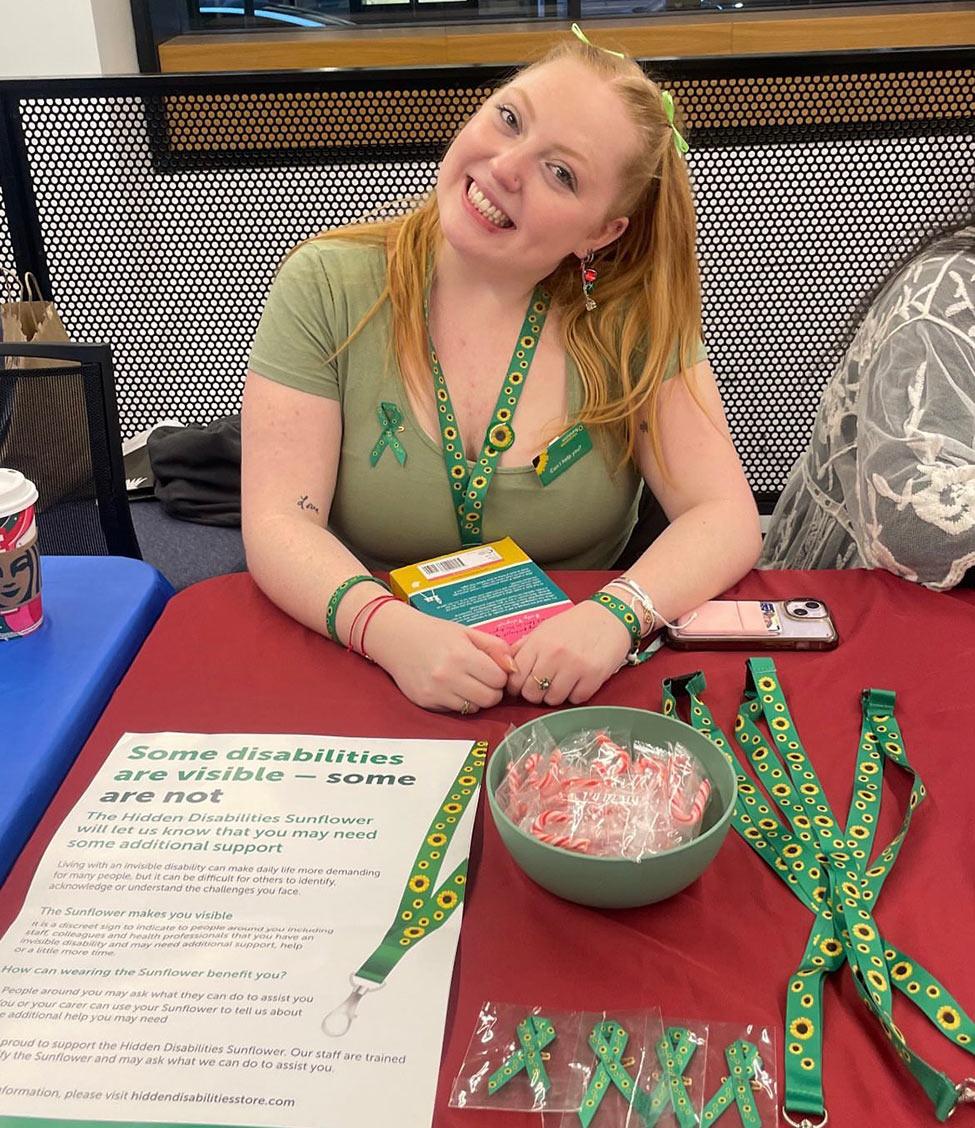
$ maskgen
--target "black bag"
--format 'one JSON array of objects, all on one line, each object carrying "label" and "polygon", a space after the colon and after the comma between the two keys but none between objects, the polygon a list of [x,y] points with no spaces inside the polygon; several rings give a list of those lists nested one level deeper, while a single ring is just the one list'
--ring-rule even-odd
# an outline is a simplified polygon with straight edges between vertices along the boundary
[{"label": "black bag", "polygon": [[160,426],[153,430],[146,443],[155,480],[155,495],[169,515],[187,521],[214,526],[240,526],[240,498],[241,423],[239,414],[218,419],[205,426],[196,424],[185,427]]}]

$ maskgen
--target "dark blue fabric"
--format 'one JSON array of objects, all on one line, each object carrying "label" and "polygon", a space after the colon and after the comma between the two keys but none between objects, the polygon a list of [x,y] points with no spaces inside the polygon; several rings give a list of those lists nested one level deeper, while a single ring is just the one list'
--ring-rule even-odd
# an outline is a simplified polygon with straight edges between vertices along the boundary
[{"label": "dark blue fabric", "polygon": [[44,621],[38,630],[25,638],[0,642],[0,879],[4,878],[72,764],[117,685],[174,590],[154,568],[140,561],[116,557],[42,556],[41,562]]}]

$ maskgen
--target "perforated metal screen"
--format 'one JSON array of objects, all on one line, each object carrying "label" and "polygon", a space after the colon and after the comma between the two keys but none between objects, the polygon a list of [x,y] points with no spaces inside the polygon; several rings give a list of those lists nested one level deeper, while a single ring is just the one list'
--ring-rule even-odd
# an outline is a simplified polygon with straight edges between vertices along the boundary
[{"label": "perforated metal screen", "polygon": [[[164,417],[203,422],[238,409],[248,349],[273,272],[290,246],[309,235],[422,193],[432,185],[437,155],[503,72],[482,68],[384,74],[235,76],[89,81],[78,91],[59,83],[56,96],[20,96],[20,110],[51,282],[69,332],[78,340],[109,340],[115,351],[119,406],[124,437]],[[878,60],[843,63],[778,62],[733,60],[681,61],[658,68],[686,115],[692,137],[690,164],[698,202],[707,338],[733,430],[754,491],[777,493],[808,435],[818,395],[849,339],[870,293],[919,243],[973,214],[975,201],[975,52],[959,65],[956,51],[952,65],[919,67],[909,56],[874,74]]]},{"label": "perforated metal screen", "polygon": [[4,274],[6,270],[15,271],[15,262],[13,249],[11,241],[8,218],[5,209],[2,190],[0,190],[0,294],[4,293]]}]

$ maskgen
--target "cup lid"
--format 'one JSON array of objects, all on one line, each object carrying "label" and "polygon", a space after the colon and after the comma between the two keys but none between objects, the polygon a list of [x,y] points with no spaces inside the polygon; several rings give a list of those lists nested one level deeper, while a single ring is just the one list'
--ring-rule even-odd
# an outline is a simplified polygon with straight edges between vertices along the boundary
[{"label": "cup lid", "polygon": [[20,472],[9,468],[0,468],[0,517],[5,517],[20,511],[37,502],[38,492],[34,484]]}]

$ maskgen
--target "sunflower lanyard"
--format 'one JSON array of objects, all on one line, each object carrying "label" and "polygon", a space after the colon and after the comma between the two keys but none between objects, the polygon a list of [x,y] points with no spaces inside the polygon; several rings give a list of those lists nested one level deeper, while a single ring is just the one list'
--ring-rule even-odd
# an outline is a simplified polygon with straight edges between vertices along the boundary
[{"label": "sunflower lanyard", "polygon": [[366,993],[383,988],[388,975],[408,951],[428,935],[440,928],[463,903],[467,877],[467,857],[437,886],[437,877],[456,828],[481,782],[487,748],[486,741],[473,744],[426,833],[412,866],[393,921],[379,945],[350,978],[353,990],[349,997],[325,1017],[322,1023],[323,1032],[335,1038],[344,1035],[350,1027],[362,998]]},{"label": "sunflower lanyard", "polygon": [[[787,1044],[785,1117],[791,1125],[790,1111],[801,1115],[800,1128],[812,1125],[809,1114],[826,1119],[821,1080],[822,986],[825,975],[849,961],[856,989],[934,1105],[939,1119],[946,1119],[958,1101],[974,1099],[970,1080],[957,1086],[911,1051],[891,1017],[891,983],[916,1005],[936,1027],[958,1045],[974,1053],[975,1025],[938,981],[881,937],[870,911],[905,839],[913,810],[925,799],[925,788],[907,760],[893,713],[894,693],[868,689],[862,696],[863,716],[855,787],[845,832],[838,827],[815,774],[798,739],[772,662],[767,659],[750,659],[745,697],[736,720],[735,737],[788,824],[789,830],[773,815],[697,695],[705,688],[703,674],[664,682],[664,713],[676,711],[675,691],[689,697],[691,724],[720,748],[736,769],[740,795],[732,818],[735,829],[816,916],[800,967],[790,979],[786,1018],[790,1039]],[[909,772],[913,781],[910,801],[900,831],[869,867],[879,808],[884,760]],[[756,722],[763,718],[773,739],[768,744]]]},{"label": "sunflower lanyard", "polygon": [[443,370],[428,332],[429,349],[444,460],[452,492],[461,545],[465,547],[481,544],[483,539],[483,509],[495,467],[501,453],[512,445],[515,437],[511,424],[548,313],[550,298],[540,287],[536,287],[529,302],[525,318],[477,462],[469,469]]}]

